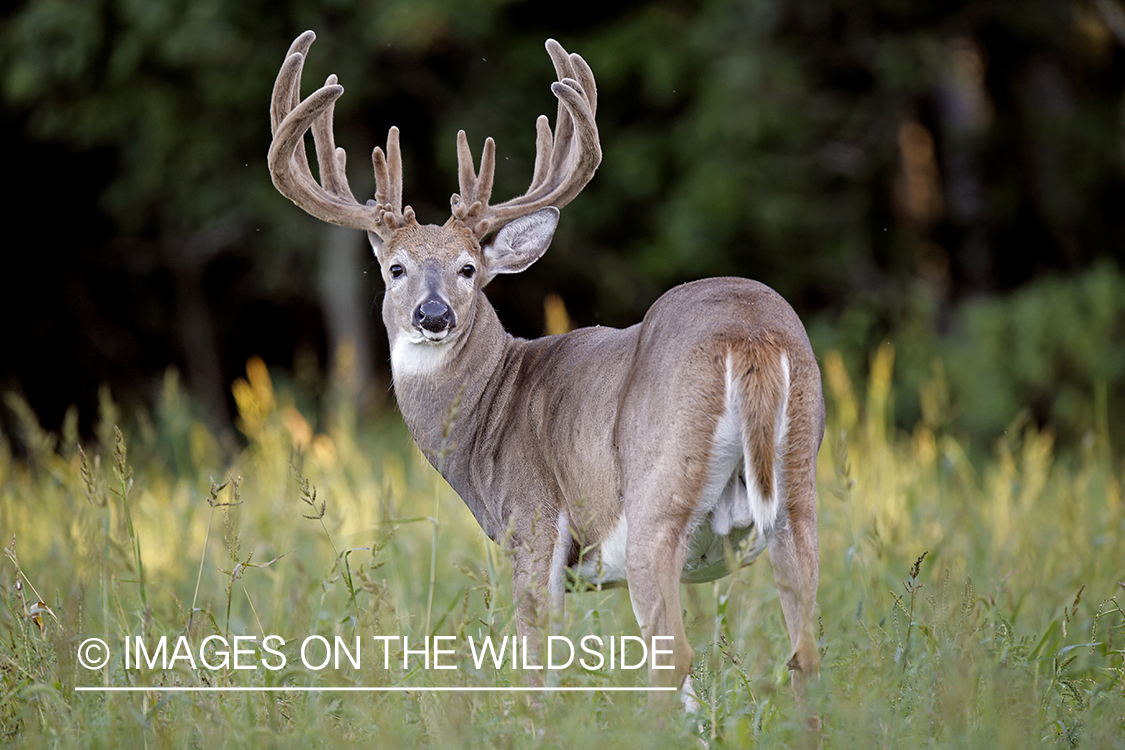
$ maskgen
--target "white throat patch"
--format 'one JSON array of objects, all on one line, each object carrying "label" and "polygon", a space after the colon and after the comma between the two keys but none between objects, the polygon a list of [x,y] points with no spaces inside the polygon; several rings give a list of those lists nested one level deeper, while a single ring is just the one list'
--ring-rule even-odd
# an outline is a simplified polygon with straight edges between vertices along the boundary
[{"label": "white throat patch", "polygon": [[431,374],[441,366],[449,347],[441,342],[431,342],[426,340],[414,341],[404,335],[398,335],[391,350],[391,363],[393,376],[396,378]]}]

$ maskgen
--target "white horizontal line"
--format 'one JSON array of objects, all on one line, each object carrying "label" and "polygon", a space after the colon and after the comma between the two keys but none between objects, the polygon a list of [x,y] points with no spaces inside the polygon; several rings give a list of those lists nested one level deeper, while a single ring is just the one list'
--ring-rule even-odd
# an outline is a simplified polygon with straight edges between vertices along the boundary
[{"label": "white horizontal line", "polygon": [[676,691],[677,687],[618,687],[614,686],[596,687],[496,687],[478,686],[462,687],[440,686],[398,686],[376,687],[354,686],[257,686],[105,686],[75,686],[74,691],[91,692],[596,692],[635,692]]}]

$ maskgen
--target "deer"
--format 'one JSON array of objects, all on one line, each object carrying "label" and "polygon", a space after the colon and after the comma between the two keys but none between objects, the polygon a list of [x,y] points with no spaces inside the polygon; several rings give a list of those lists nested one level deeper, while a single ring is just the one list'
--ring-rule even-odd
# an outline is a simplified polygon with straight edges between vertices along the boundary
[{"label": "deer", "polygon": [[[268,165],[275,187],[300,208],[322,221],[366,231],[385,284],[382,313],[388,336],[393,389],[402,417],[419,449],[465,503],[488,538],[505,546],[512,564],[517,633],[534,641],[562,611],[565,591],[624,584],[643,637],[671,638],[670,664],[648,664],[650,685],[678,691],[687,707],[697,706],[690,678],[693,658],[681,611],[680,583],[705,582],[729,574],[768,549],[792,650],[788,665],[798,706],[806,704],[807,683],[819,675],[820,656],[813,624],[818,575],[816,461],[826,422],[819,368],[804,327],[792,307],[771,287],[743,278],[713,278],[682,284],[661,295],[638,324],[622,329],[599,326],[528,340],[507,333],[483,290],[496,275],[522,272],[546,253],[561,211],[589,182],[603,159],[595,118],[598,94],[591,67],[552,39],[545,44],[558,78],[550,87],[559,104],[553,132],[546,116],[538,117],[533,177],[525,195],[490,204],[496,156],[495,140],[485,139],[478,172],[464,130],[457,134],[459,192],[451,196],[451,215],[443,225],[422,225],[404,201],[400,136],[396,126],[372,155],[376,186],[374,199],[359,203],[347,183],[345,150],[334,145],[333,110],[344,89],[333,75],[305,100],[300,97],[302,67],[316,34],[309,30],[292,42],[273,87]],[[321,178],[314,178],[305,151],[305,135],[311,129]]]}]

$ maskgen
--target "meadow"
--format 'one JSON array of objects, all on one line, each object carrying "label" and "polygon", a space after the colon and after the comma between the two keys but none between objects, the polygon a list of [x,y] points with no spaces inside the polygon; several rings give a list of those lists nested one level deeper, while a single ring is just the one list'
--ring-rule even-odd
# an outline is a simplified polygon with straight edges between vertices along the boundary
[{"label": "meadow", "polygon": [[[18,396],[5,402],[19,422],[19,446],[0,443],[0,591],[0,742],[6,747],[527,747],[787,747],[804,740],[789,688],[789,649],[767,555],[729,578],[685,589],[686,620],[697,658],[694,681],[704,707],[698,715],[654,717],[644,693],[604,689],[646,685],[645,670],[566,668],[549,678],[552,686],[582,688],[533,698],[517,692],[408,690],[354,693],[338,688],[519,687],[524,670],[476,664],[463,650],[442,657],[457,669],[427,669],[416,654],[404,668],[402,640],[368,651],[374,636],[449,636],[447,643],[515,634],[508,560],[415,449],[394,410],[361,421],[350,398],[328,395],[318,405],[253,359],[233,389],[238,408],[238,440],[216,436],[196,417],[175,373],[169,373],[154,410],[124,414],[105,393],[92,439],[80,440],[74,413],[58,433],[45,432]],[[819,459],[821,678],[814,690],[823,747],[1125,747],[1125,516],[1122,460],[1113,452],[1106,410],[1076,446],[1058,447],[1051,432],[1018,414],[996,445],[972,446],[958,436],[940,366],[920,386],[921,421],[909,432],[894,427],[893,348],[876,351],[862,383],[850,377],[839,355],[828,352],[821,361],[830,421]],[[571,593],[560,632],[573,637],[639,635],[626,591]],[[227,644],[240,635],[249,669],[174,661],[168,669],[127,666],[122,643],[139,635],[145,643]],[[309,635],[364,639],[364,659],[317,669],[303,665],[298,650]],[[79,663],[79,647],[91,636],[105,640],[112,656],[104,667],[89,670]],[[237,691],[168,691],[168,687],[245,688]],[[78,687],[134,687],[133,692],[81,691]]]}]

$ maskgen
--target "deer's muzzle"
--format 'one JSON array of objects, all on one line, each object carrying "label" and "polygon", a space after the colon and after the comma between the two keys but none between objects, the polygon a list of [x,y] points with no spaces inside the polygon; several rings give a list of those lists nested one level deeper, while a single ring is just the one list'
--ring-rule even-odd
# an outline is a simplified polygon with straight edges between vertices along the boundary
[{"label": "deer's muzzle", "polygon": [[455,323],[455,317],[451,307],[438,297],[430,297],[421,303],[414,312],[414,324],[427,332],[438,334],[454,327]]}]

